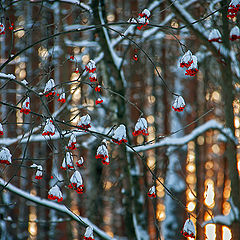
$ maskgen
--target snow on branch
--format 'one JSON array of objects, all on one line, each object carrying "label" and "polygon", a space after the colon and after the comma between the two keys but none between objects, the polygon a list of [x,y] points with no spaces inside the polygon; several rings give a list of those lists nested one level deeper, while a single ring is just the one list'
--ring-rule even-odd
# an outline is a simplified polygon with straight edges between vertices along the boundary
[{"label": "snow on branch", "polygon": [[[77,41],[73,41],[68,39],[64,39],[66,45],[72,47],[78,46],[79,47],[88,47],[86,48],[92,47],[96,48],[100,46],[99,45],[97,42],[93,41],[85,40]],[[76,29],[76,25],[73,25],[75,26],[71,29],[69,29],[66,25],[65,29],[69,30]],[[80,26],[81,25],[77,25],[78,29]],[[72,24],[71,26],[73,26]]]},{"label": "snow on branch", "polygon": [[[120,70],[121,60],[122,60],[116,53],[112,46],[109,34],[108,35],[107,29],[103,27],[103,32],[106,40],[107,46],[110,52],[114,63],[118,70],[119,68]],[[103,25],[105,24],[102,14],[102,10],[100,6],[99,8],[99,15],[102,26]]]},{"label": "snow on branch", "polygon": [[[219,130],[223,135],[232,141],[236,144],[238,144],[238,140],[234,137],[230,129],[226,128],[215,120],[209,120],[209,121],[198,127],[194,129],[191,133],[184,136],[183,137],[175,138],[171,136],[165,138],[154,144],[150,145],[140,146],[134,147],[134,150],[137,152],[145,151],[151,149],[159,147],[170,146],[181,146],[186,144],[194,139],[208,130],[213,129]],[[128,148],[128,151],[132,152],[132,150]]]},{"label": "snow on branch", "polygon": [[[17,142],[22,143],[34,142],[38,142],[45,141],[49,139],[53,140],[57,140],[62,138],[62,136],[57,132],[52,136],[50,137],[52,138],[45,137],[41,134],[31,134],[41,129],[41,126],[38,126],[31,132],[24,134],[24,137],[21,135],[15,138],[4,138],[0,139],[0,144],[5,146],[9,146]],[[96,128],[92,128],[90,132],[91,133],[106,134],[109,129],[107,128],[98,127]],[[75,130],[74,132],[77,137],[89,134],[89,132],[81,131],[77,131]],[[67,133],[64,130],[62,133],[64,137],[65,138],[69,138],[72,133],[73,132]],[[31,135],[30,137],[28,136]]]},{"label": "snow on branch", "polygon": [[12,74],[10,74],[0,73],[0,79],[6,79],[13,80],[17,78]]},{"label": "snow on branch", "polygon": [[[135,25],[131,25],[125,30],[124,35],[124,36],[128,36],[134,33],[134,31],[137,27],[137,24],[133,24]],[[162,1],[156,0],[158,1],[155,1],[148,6],[147,9],[152,12],[155,9],[160,6],[160,5]],[[122,41],[125,39],[121,36],[116,37],[118,38],[112,40],[111,43],[112,47],[114,47]],[[159,31],[158,27],[154,32],[158,32]],[[145,30],[143,33],[144,34]],[[147,29],[146,31],[148,31]]]},{"label": "snow on branch", "polygon": [[[67,3],[71,4],[75,4],[78,5],[85,10],[90,12],[91,14],[92,12],[92,10],[90,6],[82,2],[80,1],[82,0],[59,0],[59,2]],[[33,2],[37,2],[40,0],[30,0]],[[52,2],[54,2],[53,0]]]},{"label": "snow on branch", "polygon": [[[123,71],[123,69],[121,69],[122,58],[117,55],[112,45],[110,37],[106,28],[104,26],[103,28],[103,32],[106,42],[107,47],[111,55],[113,62],[115,66],[119,72],[121,77],[121,81],[122,81],[124,86],[126,86],[126,80]],[[102,25],[106,24],[103,17],[102,10],[101,6],[98,7],[100,21]]]},{"label": "snow on branch", "polygon": [[175,6],[184,18],[188,23],[192,23],[191,27],[197,31],[202,33],[205,37],[205,38],[209,38],[208,37],[207,33],[204,27],[198,22],[196,22],[196,20],[186,11],[184,6],[178,2],[177,2],[173,0],[168,1],[174,6]]},{"label": "snow on branch", "polygon": [[[205,29],[199,22],[195,22],[197,21],[188,13],[183,5],[177,1],[177,2],[173,0],[169,0],[168,2],[172,4],[171,5],[175,6],[184,18],[188,23],[192,23],[192,25],[193,29],[197,30],[197,31],[202,33],[207,39],[208,37]],[[194,23],[196,24],[193,24]]]},{"label": "snow on branch", "polygon": [[102,239],[111,240],[115,239],[111,237],[104,232],[86,218],[79,216],[75,214],[66,207],[65,205],[56,203],[53,202],[45,199],[43,199],[37,196],[34,196],[27,192],[20,189],[9,183],[8,183],[1,178],[0,179],[0,185],[6,189],[20,196],[37,204],[47,207],[66,214],[74,220],[78,222],[82,225],[86,227],[91,226],[96,234]]},{"label": "snow on branch", "polygon": [[203,227],[208,224],[212,223],[219,224],[223,225],[230,226],[234,221],[239,220],[239,211],[237,207],[234,204],[231,198],[230,197],[229,203],[230,201],[231,209],[228,215],[218,215],[212,218],[211,220],[203,222],[201,226]]},{"label": "snow on branch", "polygon": [[35,132],[40,130],[41,128],[41,126],[36,126],[38,127],[33,128],[33,130],[26,133],[27,134],[17,136],[16,138],[1,138],[0,140],[0,144],[5,146],[9,146],[22,140],[24,136],[26,139],[30,136],[28,135],[32,135]]}]

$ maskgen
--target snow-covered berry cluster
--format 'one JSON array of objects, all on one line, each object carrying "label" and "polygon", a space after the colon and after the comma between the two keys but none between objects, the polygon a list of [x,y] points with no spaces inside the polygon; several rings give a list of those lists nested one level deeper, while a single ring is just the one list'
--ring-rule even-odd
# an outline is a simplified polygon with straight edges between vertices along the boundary
[{"label": "snow-covered berry cluster", "polygon": [[9,165],[12,163],[12,159],[11,161],[12,156],[10,152],[6,147],[2,147],[0,151],[0,163]]},{"label": "snow-covered berry cluster", "polygon": [[56,87],[55,82],[53,79],[49,79],[45,85],[43,94],[44,94],[45,97],[54,96],[55,94],[57,95],[58,99],[56,100],[62,103],[65,103],[66,101],[66,97],[64,92],[63,89],[58,90],[60,91],[56,94]]},{"label": "snow-covered berry cluster", "polygon": [[234,19],[232,18],[236,17],[238,10],[239,12],[240,4],[240,0],[231,0],[231,1],[228,8],[228,13],[227,17],[230,19]]},{"label": "snow-covered berry cluster", "polygon": [[97,149],[97,151],[96,156],[95,154],[96,159],[100,159],[102,163],[102,164],[107,165],[109,165],[109,157],[107,147],[107,141],[104,139],[101,144]]},{"label": "snow-covered berry cluster", "polygon": [[61,168],[64,170],[69,169],[74,169],[73,156],[74,155],[70,152],[66,152],[65,156],[62,162]]},{"label": "snow-covered berry cluster", "polygon": [[133,133],[132,132],[133,136],[139,136],[137,135],[142,134],[146,136],[149,135],[148,130],[147,122],[145,118],[139,118],[136,124],[135,125],[135,129]]},{"label": "snow-covered berry cluster", "polygon": [[183,228],[181,232],[184,235],[182,236],[193,238],[195,239],[196,233],[195,227],[193,222],[191,221],[193,220],[187,219],[184,224]]},{"label": "snow-covered berry cluster", "polygon": [[6,34],[5,33],[5,25],[2,23],[0,23],[0,35]]},{"label": "snow-covered berry cluster", "polygon": [[95,104],[97,105],[103,102],[103,98],[102,100],[101,95],[102,87],[99,81],[98,80],[96,71],[97,67],[96,69],[96,63],[92,60],[91,59],[85,67],[85,69],[89,74],[89,78],[90,82],[95,84],[95,88],[94,89],[97,94],[97,99],[95,100]]},{"label": "snow-covered berry cluster", "polygon": [[81,157],[80,158],[76,163],[76,164],[78,167],[82,167],[84,164],[84,159],[85,158]]},{"label": "snow-covered berry cluster", "polygon": [[222,43],[222,40],[221,35],[218,29],[212,29],[209,34],[208,39],[209,42],[215,42]]},{"label": "snow-covered berry cluster", "polygon": [[139,12],[139,15],[137,19],[136,19],[132,17],[127,21],[130,23],[138,24],[137,29],[140,30],[145,26],[147,26],[149,23],[149,19],[151,14],[149,10],[148,9],[144,9],[140,14]]},{"label": "snow-covered berry cluster", "polygon": [[185,75],[194,76],[195,76],[198,71],[197,57],[196,56],[192,54],[190,50],[188,50],[182,57],[180,61],[180,67],[185,68],[183,67],[187,68],[186,73],[185,71]]},{"label": "snow-covered berry cluster", "polygon": [[93,232],[93,228],[90,226],[89,225],[86,229],[85,233],[83,238],[85,239],[83,240],[94,240]]},{"label": "snow-covered berry cluster", "polygon": [[83,180],[81,175],[79,171],[75,171],[71,177],[70,180],[70,184],[68,186],[69,188],[74,190],[79,194],[83,193],[83,189],[84,185],[83,184]]},{"label": "snow-covered berry cluster", "polygon": [[[0,22],[0,35],[4,35],[6,32],[6,28],[3,22]],[[11,25],[7,28],[12,31],[13,29],[14,24],[10,22],[9,24]]]},{"label": "snow-covered berry cluster", "polygon": [[172,109],[175,111],[180,112],[184,110],[185,106],[185,102],[182,96],[177,96],[172,105]]},{"label": "snow-covered berry cluster", "polygon": [[71,150],[75,150],[76,148],[76,137],[74,133],[72,133],[69,140],[68,144],[67,149]]},{"label": "snow-covered berry cluster", "polygon": [[31,168],[36,168],[35,180],[36,179],[38,179],[39,180],[43,178],[43,169],[41,165],[33,164],[32,163]]},{"label": "snow-covered berry cluster", "polygon": [[66,97],[64,92],[60,92],[62,93],[58,93],[57,96],[60,97],[56,100],[62,103],[65,103],[66,101]]},{"label": "snow-covered berry cluster", "polygon": [[63,200],[63,196],[61,191],[59,187],[56,185],[54,185],[48,192],[48,199],[54,200],[58,200],[56,201],[61,202]]},{"label": "snow-covered berry cluster", "polygon": [[121,143],[125,143],[127,142],[126,135],[126,129],[125,125],[121,124],[116,128],[116,130],[114,132],[112,141],[120,145]]},{"label": "snow-covered berry cluster", "polygon": [[51,119],[47,119],[46,122],[42,135],[45,136],[53,136],[55,133],[55,126],[53,124],[53,120]]},{"label": "snow-covered berry cluster", "polygon": [[30,107],[30,99],[31,98],[27,97],[22,104],[22,108],[21,108],[20,112],[23,112],[25,114],[29,114],[30,110],[31,112]]},{"label": "snow-covered berry cluster", "polygon": [[80,118],[79,122],[77,123],[77,127],[83,130],[87,130],[87,129],[91,128],[91,117],[87,114],[81,117]]},{"label": "snow-covered berry cluster", "polygon": [[0,124],[0,135],[4,135],[3,127],[1,123]]},{"label": "snow-covered berry cluster", "polygon": [[141,25],[137,27],[139,31],[140,30],[143,29],[141,28],[149,24],[149,19],[151,14],[149,10],[148,9],[144,9],[139,15],[138,20],[137,18],[137,22]]},{"label": "snow-covered berry cluster", "polygon": [[147,194],[148,196],[148,197],[152,198],[156,198],[156,187],[154,186],[152,186],[149,190]]},{"label": "snow-covered berry cluster", "polygon": [[[222,38],[221,33],[216,29],[212,29],[210,33],[208,39],[209,42],[213,42],[222,43]],[[238,26],[234,26],[231,30],[230,32],[229,39],[232,41],[236,41],[234,40],[240,39],[240,30]]]},{"label": "snow-covered berry cluster", "polygon": [[240,30],[238,26],[236,26],[232,28],[230,32],[230,37],[228,38],[232,41],[236,41],[234,40],[240,39]]}]

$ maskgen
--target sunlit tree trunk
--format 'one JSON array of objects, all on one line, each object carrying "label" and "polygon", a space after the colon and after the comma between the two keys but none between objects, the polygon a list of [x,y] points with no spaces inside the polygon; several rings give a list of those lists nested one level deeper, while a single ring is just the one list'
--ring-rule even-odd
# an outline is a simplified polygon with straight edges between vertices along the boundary
[{"label": "sunlit tree trunk", "polygon": [[[230,128],[233,135],[235,131],[234,126],[233,103],[234,99],[234,95],[233,78],[231,68],[230,48],[229,37],[229,31],[227,14],[227,10],[228,6],[225,1],[221,1],[222,9],[221,8],[222,18],[222,33],[223,43],[222,43],[226,50],[224,54],[219,54],[215,46],[209,43],[208,40],[203,33],[198,30],[198,28],[194,28],[188,18],[173,4],[172,7],[174,11],[185,23],[189,24],[189,29],[191,29],[199,39],[212,53],[216,57],[221,59],[219,64],[222,76],[222,79],[220,83],[221,87],[222,94],[224,101],[224,106],[226,127]],[[229,140],[227,148],[226,154],[228,161],[229,170],[229,174],[231,181],[231,195],[234,205],[240,209],[239,194],[239,178],[237,169],[236,148],[235,144]],[[240,235],[239,233],[240,227],[240,222],[238,221],[233,224],[232,228],[233,232],[233,239],[239,239]],[[237,218],[239,219],[239,215]],[[173,2],[169,1],[171,3]]]},{"label": "sunlit tree trunk", "polygon": [[[222,8],[221,13],[222,11],[222,28],[223,32],[222,37],[223,41],[223,45],[227,50],[227,56],[224,57],[224,63],[220,64],[221,71],[222,75],[222,79],[221,84],[223,98],[225,102],[224,106],[226,126],[231,129],[233,135],[235,135],[234,119],[233,104],[235,97],[234,95],[233,78],[231,67],[230,49],[229,34],[229,27],[227,15],[227,10],[228,6],[226,6],[226,1],[221,1]],[[234,204],[238,209],[238,213],[236,213],[232,205],[232,209],[238,220],[233,224],[232,231],[232,235],[233,239],[240,239],[240,203],[239,198],[240,200],[239,177],[237,167],[236,146],[233,142],[229,141],[227,145],[226,154],[228,161],[229,170],[229,174],[231,182],[231,196]]]}]

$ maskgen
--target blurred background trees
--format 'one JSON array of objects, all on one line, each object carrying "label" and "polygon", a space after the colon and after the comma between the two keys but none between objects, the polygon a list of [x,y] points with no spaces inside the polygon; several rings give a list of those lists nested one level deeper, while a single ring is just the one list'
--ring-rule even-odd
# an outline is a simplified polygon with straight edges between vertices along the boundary
[{"label": "blurred background trees", "polygon": [[[239,226],[239,182],[240,164],[238,142],[240,135],[239,70],[239,40],[233,42],[229,40],[230,29],[239,25],[239,14],[231,20],[227,18],[229,1],[202,1],[186,0],[176,1],[106,0],[80,1],[29,1],[1,1],[1,22],[6,27],[5,34],[0,36],[1,59],[0,116],[4,132],[0,144],[8,148],[12,155],[12,164],[8,166],[0,165],[1,183],[0,226],[2,239],[83,239],[86,224],[80,224],[67,215],[19,196],[8,187],[12,185],[32,195],[47,199],[48,191],[56,182],[63,192],[63,203],[73,213],[87,218],[111,237],[119,239],[185,239],[180,232],[188,216],[195,224],[197,232],[196,239],[240,239]],[[80,195],[67,188],[72,171],[63,171],[61,166],[71,132],[76,131],[76,126],[81,117],[88,114],[92,117],[92,132],[77,132],[77,149],[72,151],[75,164],[82,156],[86,162],[80,170],[84,181],[84,193]],[[186,76],[179,64],[180,59],[188,49],[197,56],[199,71],[196,76]],[[66,93],[66,103],[59,103],[56,96],[47,98],[41,95],[47,80],[54,78],[57,91],[61,89]],[[110,138],[114,128],[121,124],[126,126],[129,146],[113,144]],[[98,82],[102,89],[101,95],[95,91],[96,83],[91,83],[84,69],[90,59],[96,61]],[[139,13],[146,8],[151,12],[150,23],[139,31],[136,24],[127,23],[129,18],[137,18]],[[106,137],[111,164],[105,166],[95,158],[97,148]],[[55,118],[59,133],[51,138],[42,136],[46,118]],[[148,136],[133,136],[134,126],[140,116],[148,121]],[[184,97],[186,104],[184,111],[179,113],[172,110],[171,106],[175,98],[171,91]],[[210,31],[215,28],[221,32],[222,44],[207,41]],[[31,113],[27,115],[19,112],[25,97],[30,97]],[[43,167],[43,179],[35,180],[36,169],[30,167],[34,163]],[[148,189],[154,185],[157,190],[157,197],[151,200],[147,195]],[[99,97],[104,101],[100,104],[94,104]],[[25,86],[22,82],[24,78],[29,83]],[[95,239],[104,239],[96,234]],[[159,72],[167,85],[162,82]]]}]

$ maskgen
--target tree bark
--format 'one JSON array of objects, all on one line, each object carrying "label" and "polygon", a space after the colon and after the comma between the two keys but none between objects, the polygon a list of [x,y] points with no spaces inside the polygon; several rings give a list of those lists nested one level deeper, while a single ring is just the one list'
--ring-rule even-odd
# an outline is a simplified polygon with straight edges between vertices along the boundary
[{"label": "tree bark", "polygon": [[[119,157],[124,177],[124,199],[123,199],[125,211],[125,225],[126,233],[129,239],[142,239],[143,236],[139,236],[138,231],[136,228],[138,224],[138,217],[136,213],[136,203],[139,190],[138,189],[136,179],[133,179],[130,173],[131,168],[134,168],[134,164],[133,159],[130,154],[126,152],[126,146],[121,144],[120,149],[120,153]],[[100,40],[99,42],[103,52],[104,52],[104,60],[107,67],[106,69],[108,78],[108,84],[112,90],[123,97],[125,97],[125,88],[123,79],[121,74],[121,70],[116,65],[114,61],[115,60],[110,49],[108,40],[109,36],[107,29],[100,28],[96,31],[99,36]],[[113,118],[113,122],[121,123],[127,125],[126,114],[126,105],[124,100],[116,95],[111,98],[111,107],[114,107],[116,114]],[[105,14],[104,9],[105,5],[103,0],[92,0],[92,9],[96,9],[96,11],[93,11],[93,24],[101,24],[101,18],[104,19]]]}]

